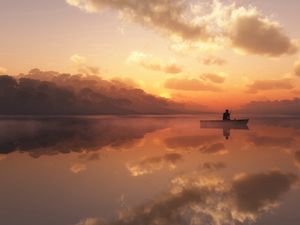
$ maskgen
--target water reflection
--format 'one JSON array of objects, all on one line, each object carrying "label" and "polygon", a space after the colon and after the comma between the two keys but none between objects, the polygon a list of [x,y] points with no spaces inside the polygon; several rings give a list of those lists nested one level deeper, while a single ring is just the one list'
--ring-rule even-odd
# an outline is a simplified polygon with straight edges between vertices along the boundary
[{"label": "water reflection", "polygon": [[255,133],[251,133],[253,134],[249,135],[248,141],[258,147],[271,147],[286,148],[290,148],[292,145],[294,141],[294,138],[289,136],[273,136],[259,135]]},{"label": "water reflection", "polygon": [[168,169],[172,169],[176,168],[176,163],[181,160],[183,159],[183,155],[178,153],[167,153],[166,155],[160,156],[150,157],[146,157],[136,162],[129,163],[127,166],[128,170],[130,171],[133,176],[139,176],[147,174],[150,174],[156,171],[160,170],[164,168]]},{"label": "water reflection", "polygon": [[235,124],[231,126],[225,125],[225,126],[219,123],[214,124],[212,123],[206,123],[204,124],[200,124],[200,128],[203,129],[218,129],[223,131],[223,135],[226,140],[228,140],[230,138],[231,130],[249,130],[249,128],[247,124]]},{"label": "water reflection", "polygon": [[93,118],[51,118],[29,119],[22,118],[17,120],[13,119],[4,119],[0,120],[0,153],[7,154],[14,152],[14,151],[27,152],[33,157],[39,157],[42,155],[53,155],[61,153],[79,152],[86,151],[94,151],[109,146],[115,149],[124,147],[129,148],[143,138],[145,134],[161,129],[167,126],[167,120],[163,121],[149,120],[145,121],[141,119],[137,121],[133,118],[122,119],[114,118],[101,119]]},{"label": "water reflection", "polygon": [[300,163],[298,128],[295,124],[300,124],[297,118],[288,118],[286,124],[282,121],[275,123],[274,119],[251,119],[251,129],[233,129],[231,136],[227,141],[222,135],[223,128],[199,128],[199,118],[195,117],[177,118],[173,117],[93,117],[89,118],[37,118],[0,119],[0,198],[2,203],[0,207],[0,224],[21,225],[21,224],[92,225],[106,224],[123,225],[153,224],[162,225],[208,224],[217,225],[240,224],[289,225],[296,224],[300,217],[297,211],[300,205],[299,179]]},{"label": "water reflection", "polygon": [[295,154],[295,163],[296,165],[299,169],[300,171],[300,151],[297,151]]},{"label": "water reflection", "polygon": [[243,174],[226,183],[222,178],[216,177],[204,177],[200,174],[195,173],[178,176],[171,181],[172,185],[166,194],[147,203],[122,214],[120,219],[109,224],[102,219],[89,219],[81,221],[79,224],[93,224],[136,225],[141,224],[146,225],[159,224],[164,225],[173,224],[177,225],[188,224],[226,224],[247,223],[255,221],[261,214],[271,211],[279,202],[284,194],[290,190],[297,183],[297,177],[293,174],[275,170],[269,172],[253,174]]},{"label": "water reflection", "polygon": [[166,146],[171,149],[176,150],[182,151],[183,150],[198,150],[208,144],[213,143],[219,139],[217,136],[211,135],[200,135],[190,136],[186,136],[182,135],[184,136],[177,136],[167,137],[164,141]]}]

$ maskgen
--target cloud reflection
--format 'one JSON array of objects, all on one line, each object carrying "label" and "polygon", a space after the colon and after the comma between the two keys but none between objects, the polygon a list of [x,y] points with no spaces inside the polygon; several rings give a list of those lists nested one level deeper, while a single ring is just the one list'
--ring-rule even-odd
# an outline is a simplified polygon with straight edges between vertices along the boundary
[{"label": "cloud reflection", "polygon": [[[162,197],[123,213],[117,221],[108,224],[119,225],[139,225],[137,224],[149,225],[156,224],[163,225],[176,224],[174,225],[191,224],[210,224],[214,225],[229,224],[242,224],[256,221],[262,215],[268,212],[279,205],[283,195],[287,193],[297,183],[298,179],[293,173],[286,173],[278,170],[262,173],[241,175],[228,182],[218,177],[206,177],[197,173],[187,174],[175,177],[172,182],[169,192]],[[85,225],[89,224],[94,225],[107,223],[102,220],[92,219],[80,221],[79,225]]]},{"label": "cloud reflection", "polygon": [[226,168],[226,164],[222,162],[204,162],[204,163],[199,165],[198,170],[201,171],[207,172],[211,172],[219,170]]},{"label": "cloud reflection", "polygon": [[295,154],[295,163],[296,165],[299,169],[300,171],[300,151],[297,151]]},{"label": "cloud reflection", "polygon": [[104,220],[96,218],[88,218],[84,220],[83,220],[77,224],[75,225],[108,225]]},{"label": "cloud reflection", "polygon": [[[294,130],[300,129],[300,121],[298,117],[285,117],[284,119],[274,117],[276,118],[257,118],[256,121],[260,123],[258,124],[269,126],[267,127],[284,128],[291,128],[296,129]],[[286,109],[290,111],[291,112],[293,111],[289,109],[288,109]],[[280,112],[277,110],[273,110],[278,112]]]},{"label": "cloud reflection", "polygon": [[157,156],[144,158],[141,160],[137,162],[130,163],[126,166],[130,172],[132,176],[139,176],[154,173],[152,172],[158,171],[164,168],[173,169],[177,168],[176,167],[176,163],[184,158],[183,157],[182,155],[177,153],[169,153],[162,156]]},{"label": "cloud reflection", "polygon": [[216,143],[211,145],[205,146],[204,146],[201,148],[200,149],[201,152],[206,154],[210,154],[221,155],[226,154],[228,151],[223,143]]},{"label": "cloud reflection", "polygon": [[291,147],[294,141],[294,138],[290,137],[270,136],[261,135],[253,134],[248,139],[248,141],[258,147],[276,147],[287,148]]},{"label": "cloud reflection", "polygon": [[[48,118],[44,119],[18,119],[0,120],[0,153],[4,154],[8,154],[16,151],[29,153],[33,157],[39,157],[43,155],[50,155],[63,154],[73,152],[78,152],[95,151],[105,147],[113,147],[114,149],[129,148],[136,144],[139,140],[143,138],[145,134],[164,128],[169,123],[165,120],[145,119],[139,119],[95,118]],[[94,155],[89,157],[98,157]]]},{"label": "cloud reflection", "polygon": [[188,136],[178,136],[170,137],[164,140],[166,146],[171,149],[186,150],[196,150],[203,146],[214,141],[219,138],[216,136],[211,135],[211,136],[206,135],[202,136],[198,135],[192,135]]},{"label": "cloud reflection", "polygon": [[86,170],[87,168],[85,164],[77,163],[76,163],[72,165],[70,169],[72,173],[77,174],[82,172]]},{"label": "cloud reflection", "polygon": [[280,171],[270,171],[272,172],[249,175],[245,174],[238,177],[234,180],[232,188],[235,196],[234,199],[234,203],[240,212],[256,214],[262,212],[267,211],[271,208],[275,207],[279,203],[278,201],[282,195],[288,191],[298,178],[294,174],[284,173]]}]

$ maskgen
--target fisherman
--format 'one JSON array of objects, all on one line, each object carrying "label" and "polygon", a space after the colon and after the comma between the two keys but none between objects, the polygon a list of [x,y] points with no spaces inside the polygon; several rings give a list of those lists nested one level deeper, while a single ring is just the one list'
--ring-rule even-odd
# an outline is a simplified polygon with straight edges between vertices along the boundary
[{"label": "fisherman", "polygon": [[230,120],[230,113],[228,109],[227,108],[223,114],[223,120]]}]

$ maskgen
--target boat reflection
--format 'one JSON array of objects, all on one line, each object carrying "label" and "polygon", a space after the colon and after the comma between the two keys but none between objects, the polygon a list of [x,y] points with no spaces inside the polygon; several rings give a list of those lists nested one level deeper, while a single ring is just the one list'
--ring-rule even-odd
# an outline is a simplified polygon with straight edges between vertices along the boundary
[{"label": "boat reflection", "polygon": [[236,123],[232,124],[222,123],[200,123],[200,128],[203,129],[218,129],[223,130],[223,135],[225,139],[229,139],[229,138],[231,134],[230,130],[249,130],[249,128],[247,124],[243,123]]}]

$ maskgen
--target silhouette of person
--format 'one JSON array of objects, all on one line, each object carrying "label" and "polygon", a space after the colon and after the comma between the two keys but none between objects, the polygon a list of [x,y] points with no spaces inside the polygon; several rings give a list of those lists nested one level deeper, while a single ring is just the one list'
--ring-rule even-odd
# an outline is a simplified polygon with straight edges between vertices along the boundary
[{"label": "silhouette of person", "polygon": [[228,109],[227,108],[223,114],[223,120],[230,120],[230,113]]}]

